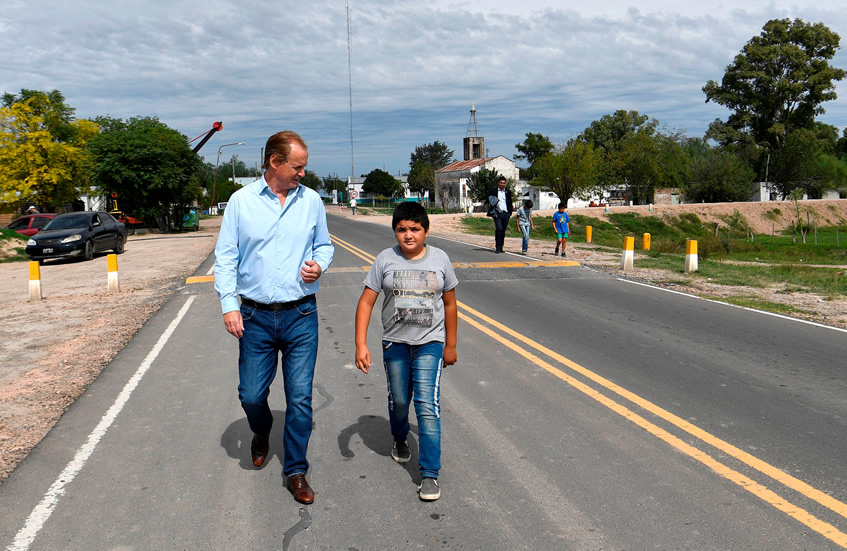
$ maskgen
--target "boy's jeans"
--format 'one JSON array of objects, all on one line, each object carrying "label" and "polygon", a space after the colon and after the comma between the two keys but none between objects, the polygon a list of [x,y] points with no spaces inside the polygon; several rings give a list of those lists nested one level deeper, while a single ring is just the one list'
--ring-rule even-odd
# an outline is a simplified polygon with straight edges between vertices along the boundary
[{"label": "boy's jeans", "polygon": [[419,446],[419,465],[422,478],[437,478],[441,467],[440,418],[440,379],[443,363],[443,343],[437,341],[419,345],[383,341],[383,357],[388,386],[388,403],[391,432],[395,441],[405,441],[410,430],[409,419],[409,408],[413,395],[418,424]]},{"label": "boy's jeans", "polygon": [[275,312],[255,309],[241,304],[241,311],[244,321],[244,333],[239,342],[239,397],[251,430],[260,435],[266,435],[270,433],[273,420],[267,398],[277,370],[279,353],[281,352],[286,406],[283,441],[283,473],[287,476],[307,472],[309,465],[306,455],[312,428],[312,390],[318,343],[318,320],[316,302],[312,299],[292,309]]},{"label": "boy's jeans", "polygon": [[526,252],[528,248],[529,238],[531,225],[526,225],[520,224],[520,227],[522,235],[522,252]]}]

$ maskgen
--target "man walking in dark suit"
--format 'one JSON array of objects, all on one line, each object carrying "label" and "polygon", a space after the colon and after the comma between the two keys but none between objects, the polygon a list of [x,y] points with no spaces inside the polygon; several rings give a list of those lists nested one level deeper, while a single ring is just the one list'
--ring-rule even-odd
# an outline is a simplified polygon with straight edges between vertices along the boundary
[{"label": "man walking in dark suit", "polygon": [[495,226],[495,253],[503,253],[505,235],[513,209],[511,190],[506,187],[506,177],[500,176],[498,182],[498,187],[493,189],[489,193],[489,201],[490,209],[488,215],[493,218]]}]

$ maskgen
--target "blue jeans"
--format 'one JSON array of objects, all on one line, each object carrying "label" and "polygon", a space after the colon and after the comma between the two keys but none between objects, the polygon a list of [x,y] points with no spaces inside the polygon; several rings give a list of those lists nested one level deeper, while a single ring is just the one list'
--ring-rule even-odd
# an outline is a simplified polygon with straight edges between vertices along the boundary
[{"label": "blue jeans", "polygon": [[528,248],[530,231],[531,226],[527,225],[519,224],[522,235],[522,252],[526,252]]},{"label": "blue jeans", "polygon": [[405,441],[410,430],[409,419],[409,409],[413,396],[418,425],[420,474],[424,478],[438,478],[441,465],[440,380],[443,363],[443,342],[432,342],[420,345],[411,345],[403,343],[383,341],[383,359],[386,372],[388,388],[388,404],[391,432],[395,441]]},{"label": "blue jeans", "polygon": [[309,466],[306,456],[308,444],[312,429],[312,390],[318,343],[318,319],[315,297],[289,310],[273,311],[259,310],[241,304],[241,312],[244,322],[244,333],[239,342],[239,378],[238,395],[252,432],[261,435],[270,435],[273,419],[267,400],[277,369],[278,359],[281,352],[286,408],[283,442],[284,449],[283,472],[286,476],[306,473]]}]

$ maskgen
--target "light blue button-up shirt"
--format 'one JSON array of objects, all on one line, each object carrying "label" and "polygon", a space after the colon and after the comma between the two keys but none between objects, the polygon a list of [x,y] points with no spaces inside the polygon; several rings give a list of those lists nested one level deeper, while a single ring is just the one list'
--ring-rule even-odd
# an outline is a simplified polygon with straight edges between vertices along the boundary
[{"label": "light blue button-up shirt", "polygon": [[216,291],[220,299],[223,313],[239,309],[238,294],[261,303],[289,302],[317,292],[319,288],[318,281],[306,284],[299,273],[307,260],[315,260],[324,273],[332,262],[334,251],[328,231],[324,204],[317,193],[301,184],[289,192],[283,207],[263,177],[232,194],[226,207],[215,251],[216,259],[214,269]]}]

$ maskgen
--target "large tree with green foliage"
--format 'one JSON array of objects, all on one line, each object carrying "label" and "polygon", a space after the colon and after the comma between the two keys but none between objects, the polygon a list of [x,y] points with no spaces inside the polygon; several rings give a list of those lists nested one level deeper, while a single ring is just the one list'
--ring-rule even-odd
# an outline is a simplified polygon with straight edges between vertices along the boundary
[{"label": "large tree with green foliage", "polygon": [[362,188],[364,192],[387,198],[394,198],[403,194],[403,187],[402,183],[387,172],[380,169],[373,169],[365,178]]},{"label": "large tree with green foliage", "polygon": [[416,147],[410,158],[410,168],[414,167],[416,163],[422,162],[430,166],[435,170],[442,168],[451,162],[454,152],[447,145],[437,140],[435,142]]},{"label": "large tree with green foliage", "polygon": [[617,110],[612,114],[605,115],[598,120],[593,121],[582,133],[579,138],[590,144],[596,149],[601,149],[608,154],[618,153],[622,148],[625,140],[636,133],[642,133],[649,136],[654,134],[658,125],[658,121],[646,115],[642,115],[636,111]]},{"label": "large tree with green foliage", "polygon": [[0,110],[0,201],[17,207],[31,202],[50,210],[56,210],[75,201],[80,195],[89,192],[89,158],[87,144],[98,132],[98,126],[90,121],[73,119],[73,109],[65,104],[62,94],[55,90],[49,93],[27,90],[22,90],[20,97],[8,93],[3,96],[3,106]]},{"label": "large tree with green foliage", "polygon": [[[487,205],[488,194],[492,189],[497,188],[500,175],[495,169],[488,170],[484,168],[470,174],[468,182],[469,193],[473,202],[480,202]],[[514,194],[513,182],[507,182],[507,187],[511,188]]]},{"label": "large tree with green foliage", "polygon": [[685,181],[688,169],[688,157],[681,143],[681,136],[661,133],[635,132],[621,142],[621,149],[614,156],[612,162],[613,172],[625,187],[627,195],[636,205],[652,203],[654,192],[657,188],[674,187],[681,187]]},{"label": "large tree with green foliage", "polygon": [[587,199],[598,191],[600,170],[602,165],[602,152],[596,149],[590,144],[580,139],[571,139],[565,146],[543,156],[535,161],[537,175],[532,183],[553,192],[558,196],[560,201],[566,205],[572,197]]},{"label": "large tree with green foliage", "polygon": [[322,189],[329,195],[331,195],[333,191],[340,192],[344,192],[347,187],[347,182],[336,175],[338,174],[330,174],[322,178]]},{"label": "large tree with green foliage", "polygon": [[755,178],[755,171],[741,159],[728,151],[716,148],[695,157],[691,160],[690,175],[682,187],[687,202],[720,202],[749,201],[752,193],[752,185]]},{"label": "large tree with green foliage", "polygon": [[413,166],[408,176],[408,182],[410,191],[421,196],[425,193],[429,192],[431,198],[435,188],[435,172],[432,166],[422,161],[417,161]]},{"label": "large tree with green foliage", "polygon": [[121,209],[148,221],[167,219],[171,206],[187,206],[202,194],[199,179],[202,164],[198,155],[191,150],[184,135],[170,128],[155,117],[135,117],[125,121],[109,118],[97,119],[107,131],[102,133],[90,142],[90,149],[93,155],[93,179],[96,185],[106,193],[118,193]]},{"label": "large tree with green foliage", "polygon": [[323,183],[320,177],[312,170],[306,169],[304,176],[300,179],[300,183],[309,188],[318,191],[322,187]]},{"label": "large tree with green foliage", "polygon": [[525,160],[529,163],[529,167],[521,173],[525,176],[531,179],[536,175],[535,164],[537,160],[554,150],[554,145],[550,138],[539,133],[533,133],[529,132],[525,134],[525,139],[523,143],[515,144],[515,148],[518,152],[515,156],[515,160]]},{"label": "large tree with green foliage", "polygon": [[812,127],[816,116],[824,112],[822,103],[836,99],[835,82],[844,79],[845,71],[829,64],[839,46],[840,37],[822,23],[810,24],[798,19],[775,19],[766,22],[760,35],[752,38],[727,68],[721,83],[710,81],[703,88],[706,98],[726,107],[732,112],[726,122],[714,121],[710,128],[708,136],[724,144],[747,140],[759,144],[765,144],[770,151],[780,151],[792,130]]}]

